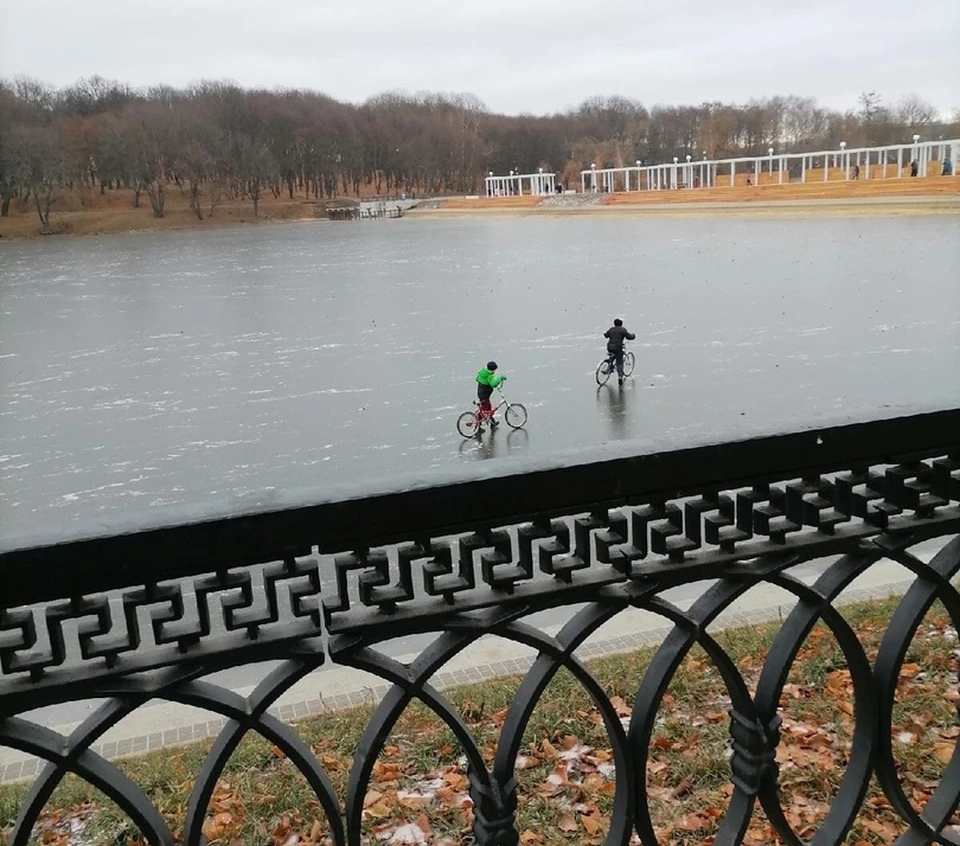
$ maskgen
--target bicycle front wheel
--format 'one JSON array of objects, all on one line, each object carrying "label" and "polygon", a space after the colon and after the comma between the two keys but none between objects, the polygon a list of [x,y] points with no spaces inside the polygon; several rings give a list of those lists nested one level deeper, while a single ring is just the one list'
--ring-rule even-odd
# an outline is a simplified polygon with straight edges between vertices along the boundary
[{"label": "bicycle front wheel", "polygon": [[625,377],[631,376],[635,366],[635,356],[633,352],[627,352],[624,356],[623,369]]},{"label": "bicycle front wheel", "polygon": [[524,427],[528,418],[527,412],[524,406],[520,404],[508,404],[505,411],[505,420],[508,426],[514,429],[519,429]]},{"label": "bicycle front wheel", "polygon": [[462,437],[467,438],[475,437],[479,429],[479,424],[476,413],[467,411],[463,413],[458,417],[456,426],[459,433]]},{"label": "bicycle front wheel", "polygon": [[598,365],[596,372],[596,380],[598,385],[605,385],[609,379],[611,374],[611,368],[609,360],[605,359]]}]

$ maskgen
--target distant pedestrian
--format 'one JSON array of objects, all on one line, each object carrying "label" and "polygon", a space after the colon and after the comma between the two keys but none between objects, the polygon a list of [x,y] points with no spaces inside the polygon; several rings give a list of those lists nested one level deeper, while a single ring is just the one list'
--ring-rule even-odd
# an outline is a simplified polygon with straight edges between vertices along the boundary
[{"label": "distant pedestrian", "polygon": [[950,176],[953,172],[952,160],[948,157],[944,159],[942,164],[941,175],[944,176]]},{"label": "distant pedestrian", "polygon": [[858,180],[859,178],[860,172],[860,168],[859,164],[855,164],[854,166],[853,175],[854,180]]},{"label": "distant pedestrian", "polygon": [[911,163],[911,174],[910,172],[911,177],[918,177],[918,162],[914,159]]}]

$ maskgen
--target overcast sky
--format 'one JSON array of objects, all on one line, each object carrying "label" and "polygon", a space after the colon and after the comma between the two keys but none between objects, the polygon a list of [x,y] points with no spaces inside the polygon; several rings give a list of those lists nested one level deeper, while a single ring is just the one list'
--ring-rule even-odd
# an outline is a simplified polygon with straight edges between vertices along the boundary
[{"label": "overcast sky", "polygon": [[696,0],[662,4],[639,0],[348,0],[0,0],[0,76],[30,75],[60,87],[92,74],[141,86],[162,82],[179,86],[201,79],[230,79],[245,86],[310,88],[353,102],[389,89],[473,92],[496,111],[541,113],[563,110],[594,94],[622,94],[646,103],[698,103],[706,100],[743,101],[755,96],[792,93],[816,97],[822,104],[841,109],[853,106],[860,91],[877,90],[888,103],[906,92],[917,92],[945,113],[960,107],[960,4],[959,0],[810,2],[781,0]]}]

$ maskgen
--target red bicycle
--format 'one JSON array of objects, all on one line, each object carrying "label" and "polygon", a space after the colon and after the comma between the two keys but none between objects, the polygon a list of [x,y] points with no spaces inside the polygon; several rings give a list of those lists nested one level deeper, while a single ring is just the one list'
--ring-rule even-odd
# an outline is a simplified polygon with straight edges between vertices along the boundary
[{"label": "red bicycle", "polygon": [[474,401],[474,410],[462,413],[457,420],[457,431],[465,438],[477,437],[483,432],[483,424],[488,421],[491,423],[491,428],[496,425],[495,417],[500,409],[504,407],[504,418],[508,426],[514,429],[519,429],[524,427],[528,419],[527,410],[522,404],[508,402],[502,390],[498,388],[502,400],[489,412],[485,412],[478,401]]}]

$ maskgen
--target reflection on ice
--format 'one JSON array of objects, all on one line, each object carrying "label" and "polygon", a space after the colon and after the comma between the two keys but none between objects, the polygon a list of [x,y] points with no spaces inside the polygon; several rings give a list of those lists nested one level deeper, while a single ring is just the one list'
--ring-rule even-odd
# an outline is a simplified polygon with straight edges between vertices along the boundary
[{"label": "reflection on ice", "polygon": [[530,439],[529,433],[526,429],[510,430],[503,433],[504,425],[491,432],[486,432],[478,438],[463,439],[459,449],[460,457],[484,460],[501,457],[512,454],[521,454],[528,451]]}]

